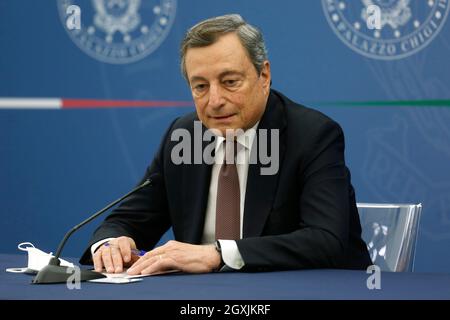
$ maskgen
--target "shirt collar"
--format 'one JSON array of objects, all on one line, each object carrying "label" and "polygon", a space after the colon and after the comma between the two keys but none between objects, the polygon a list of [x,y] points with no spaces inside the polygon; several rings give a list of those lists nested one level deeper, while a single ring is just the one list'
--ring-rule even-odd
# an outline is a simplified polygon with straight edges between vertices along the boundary
[{"label": "shirt collar", "polygon": [[[237,136],[237,141],[239,145],[244,146],[247,150],[251,150],[252,145],[255,137],[256,135],[256,131],[259,124],[259,120],[253,127],[248,129],[242,134]],[[217,135],[215,148],[215,152],[217,153],[222,144],[225,140],[225,137],[221,136],[222,135]]]}]

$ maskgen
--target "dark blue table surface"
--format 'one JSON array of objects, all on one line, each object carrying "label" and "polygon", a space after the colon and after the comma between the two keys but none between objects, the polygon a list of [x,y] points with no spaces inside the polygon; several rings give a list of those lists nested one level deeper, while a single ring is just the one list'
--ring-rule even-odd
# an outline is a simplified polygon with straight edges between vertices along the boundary
[{"label": "dark blue table surface", "polygon": [[[32,275],[7,273],[5,269],[9,267],[19,267],[26,266],[27,255],[20,255],[0,254],[0,299],[103,299],[107,300],[114,299],[191,300],[270,300],[331,299],[450,299],[450,274],[390,273],[384,271],[381,275],[381,289],[368,290],[367,285],[367,280],[370,275],[363,271],[341,270],[308,270],[256,273],[245,273],[235,272],[231,273],[195,274],[176,274],[146,277],[142,282],[126,284],[103,284],[83,282],[80,290],[69,290],[65,284],[31,285]],[[77,260],[67,259],[73,262]]]}]

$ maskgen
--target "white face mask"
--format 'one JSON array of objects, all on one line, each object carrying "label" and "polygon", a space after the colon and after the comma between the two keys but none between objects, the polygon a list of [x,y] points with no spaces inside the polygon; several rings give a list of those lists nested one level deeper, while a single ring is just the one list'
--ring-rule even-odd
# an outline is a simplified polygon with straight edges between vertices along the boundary
[{"label": "white face mask", "polygon": [[[9,268],[6,270],[10,272],[23,273],[36,273],[46,266],[51,258],[53,257],[52,253],[47,253],[35,247],[32,243],[28,242],[23,242],[18,245],[19,250],[28,252],[28,264],[26,268]],[[60,258],[61,266],[75,267],[72,263],[71,263]]]}]

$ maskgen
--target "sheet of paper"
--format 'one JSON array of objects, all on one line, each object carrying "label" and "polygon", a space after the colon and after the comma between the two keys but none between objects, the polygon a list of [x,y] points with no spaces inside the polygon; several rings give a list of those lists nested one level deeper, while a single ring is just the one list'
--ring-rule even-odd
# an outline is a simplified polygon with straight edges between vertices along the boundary
[{"label": "sheet of paper", "polygon": [[179,272],[179,270],[174,270],[164,271],[157,273],[149,275],[128,275],[125,270],[124,272],[120,273],[101,273],[107,277],[105,278],[96,279],[92,280],[89,280],[89,282],[100,283],[119,284],[123,284],[137,282],[142,281],[143,276],[144,277],[163,274],[174,273]]},{"label": "sheet of paper", "polygon": [[130,279],[124,278],[110,278],[106,277],[108,278],[104,278],[89,280],[89,282],[100,283],[118,284],[122,284],[138,282],[144,280],[141,278],[134,278]]},{"label": "sheet of paper", "polygon": [[125,270],[124,272],[120,273],[101,273],[104,274],[106,277],[111,278],[118,278],[127,279],[140,278],[149,276],[165,274],[172,273],[180,272],[179,270],[175,270],[163,271],[157,273],[146,275],[128,275]]}]

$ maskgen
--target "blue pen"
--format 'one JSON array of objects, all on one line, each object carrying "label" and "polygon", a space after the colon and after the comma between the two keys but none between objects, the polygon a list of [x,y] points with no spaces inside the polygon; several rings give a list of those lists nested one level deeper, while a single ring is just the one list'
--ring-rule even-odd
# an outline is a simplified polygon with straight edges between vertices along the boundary
[{"label": "blue pen", "polygon": [[140,256],[140,257],[145,255],[146,253],[146,251],[137,249],[131,249],[131,252],[138,256]]},{"label": "blue pen", "polygon": [[[144,256],[146,253],[146,251],[144,250],[135,249],[131,249],[131,252],[136,255],[142,257],[140,256]],[[112,245],[108,242],[107,242],[103,245],[106,246],[110,246]]]}]

